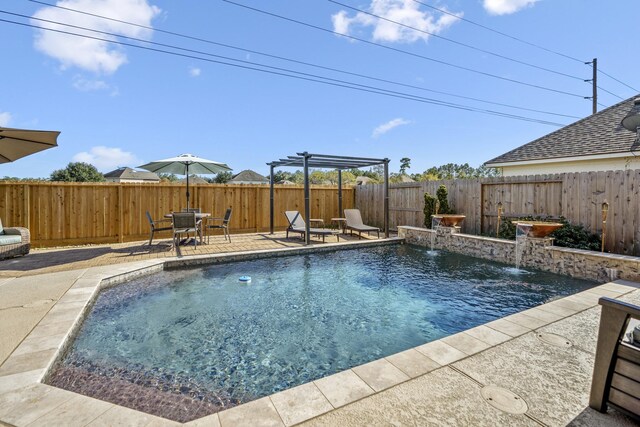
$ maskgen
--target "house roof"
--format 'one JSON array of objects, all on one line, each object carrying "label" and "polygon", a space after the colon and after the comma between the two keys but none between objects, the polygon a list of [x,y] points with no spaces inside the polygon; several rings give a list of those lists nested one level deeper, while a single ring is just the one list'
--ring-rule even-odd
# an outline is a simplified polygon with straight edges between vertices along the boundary
[{"label": "house roof", "polygon": [[[208,184],[209,182],[203,178],[197,175],[191,175],[190,173],[189,178],[189,183],[192,184]],[[181,179],[177,182],[186,183],[186,177]]]},{"label": "house roof", "polygon": [[365,176],[357,176],[356,179],[356,183],[357,185],[361,185],[369,183],[373,181],[373,179],[369,177]]},{"label": "house roof", "polygon": [[248,182],[257,183],[269,183],[269,179],[262,175],[261,175],[254,171],[250,170],[245,170],[233,176],[231,180],[228,181],[228,183]]},{"label": "house roof", "polygon": [[126,167],[122,167],[105,174],[104,175],[105,178],[115,178],[135,180],[152,181],[158,181],[160,180],[159,176],[155,173],[147,171],[139,171]]},{"label": "house roof", "polygon": [[501,163],[517,162],[585,156],[604,155],[627,153],[638,148],[634,144],[637,135],[621,126],[622,119],[630,112],[634,105],[635,96],[630,98],[528,143],[486,162],[485,165],[490,166]]}]

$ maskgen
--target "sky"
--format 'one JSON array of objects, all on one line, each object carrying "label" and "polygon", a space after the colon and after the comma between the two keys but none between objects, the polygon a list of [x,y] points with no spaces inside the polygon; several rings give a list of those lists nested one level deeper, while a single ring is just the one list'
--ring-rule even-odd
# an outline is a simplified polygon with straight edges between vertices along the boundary
[{"label": "sky", "polygon": [[[474,168],[499,155],[591,114],[591,87],[592,67],[583,63],[598,57],[598,68],[619,81],[598,72],[598,110],[637,95],[639,60],[634,43],[640,2],[633,0],[277,0],[184,1],[166,0],[6,0],[0,7],[0,51],[4,62],[0,70],[0,126],[61,131],[57,147],[0,166],[0,176],[43,177],[73,161],[89,162],[103,172],[187,153],[228,164],[237,173],[248,168],[268,175],[268,162],[301,152],[391,159],[390,171],[398,171],[402,157],[411,158],[410,174],[448,163],[469,163]],[[85,37],[46,30],[57,29]]]}]

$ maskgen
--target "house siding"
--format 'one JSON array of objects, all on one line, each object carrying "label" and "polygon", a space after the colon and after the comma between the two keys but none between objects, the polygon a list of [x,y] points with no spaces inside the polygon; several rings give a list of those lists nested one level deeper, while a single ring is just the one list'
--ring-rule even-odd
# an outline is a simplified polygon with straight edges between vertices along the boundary
[{"label": "house siding", "polygon": [[635,157],[632,156],[628,157],[609,159],[597,159],[581,161],[573,161],[535,164],[507,166],[498,167],[504,177],[513,176],[562,173],[585,172],[593,172],[615,170],[631,170],[640,169],[640,157]]}]

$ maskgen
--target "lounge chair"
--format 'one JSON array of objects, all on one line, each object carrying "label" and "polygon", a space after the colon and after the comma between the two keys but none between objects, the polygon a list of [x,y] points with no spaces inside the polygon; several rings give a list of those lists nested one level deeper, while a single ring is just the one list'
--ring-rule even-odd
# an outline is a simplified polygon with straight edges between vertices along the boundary
[{"label": "lounge chair", "polygon": [[171,223],[171,219],[153,220],[149,212],[150,211],[146,211],[146,215],[150,224],[150,236],[149,245],[151,245],[155,232],[164,231],[168,231],[173,230]]},{"label": "lounge chair", "polygon": [[378,239],[380,230],[378,227],[369,226],[364,224],[363,223],[360,211],[357,209],[345,209],[344,212],[346,220],[345,228],[351,231],[351,235],[355,229],[359,234],[359,238],[363,238],[361,237],[362,232],[368,232],[369,235],[373,231],[377,232]]},{"label": "lounge chair", "polygon": [[175,212],[172,214],[173,222],[173,242],[175,247],[179,245],[180,237],[184,234],[186,234],[188,239],[190,233],[194,233],[194,246],[197,246],[197,240],[198,234],[202,242],[202,232],[198,221],[197,221],[195,212]]},{"label": "lounge chair", "polygon": [[[230,235],[228,230],[228,226],[232,212],[232,208],[227,208],[227,209],[223,218],[207,218],[206,220],[207,224],[205,225],[205,230],[214,229],[222,229],[223,231],[225,240],[229,240],[231,243]],[[219,224],[208,224],[211,221],[223,221]],[[209,235],[207,232],[207,243],[209,243]]]},{"label": "lounge chair", "polygon": [[[301,233],[301,238],[304,239],[306,232],[306,224],[304,220],[298,211],[285,211],[285,215],[289,223],[289,226],[286,231],[286,238],[290,237],[289,236],[289,232]],[[336,235],[339,242],[339,236],[337,231],[328,229],[320,228],[310,228],[310,233],[318,236],[322,236],[323,242],[325,242],[325,236],[330,235]]]}]

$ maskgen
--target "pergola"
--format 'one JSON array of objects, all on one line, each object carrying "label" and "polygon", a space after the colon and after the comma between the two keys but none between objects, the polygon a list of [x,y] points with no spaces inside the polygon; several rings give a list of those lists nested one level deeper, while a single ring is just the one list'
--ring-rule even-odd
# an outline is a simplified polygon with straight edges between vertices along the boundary
[{"label": "pergola", "polygon": [[310,235],[309,231],[310,227],[310,200],[309,177],[309,168],[337,169],[338,173],[338,202],[339,216],[342,216],[342,170],[356,168],[369,167],[380,164],[384,164],[384,225],[385,237],[389,238],[389,203],[388,174],[389,158],[382,159],[315,154],[304,152],[296,155],[268,163],[270,167],[270,233],[274,234],[274,169],[277,167],[294,167],[303,168],[304,172],[304,189],[306,228],[305,239],[305,244],[310,244]]}]

